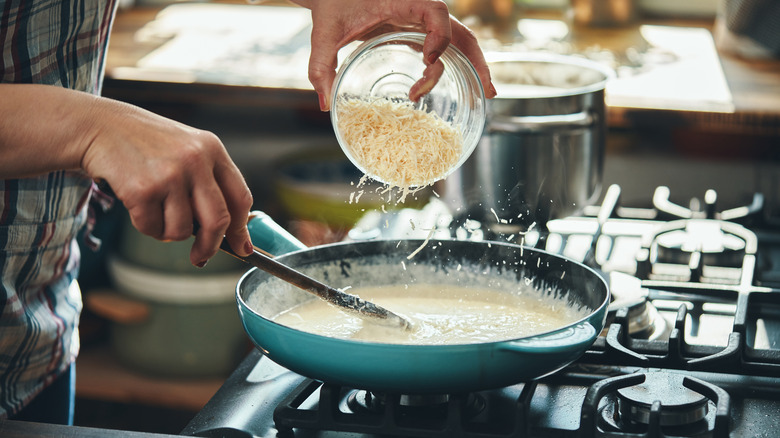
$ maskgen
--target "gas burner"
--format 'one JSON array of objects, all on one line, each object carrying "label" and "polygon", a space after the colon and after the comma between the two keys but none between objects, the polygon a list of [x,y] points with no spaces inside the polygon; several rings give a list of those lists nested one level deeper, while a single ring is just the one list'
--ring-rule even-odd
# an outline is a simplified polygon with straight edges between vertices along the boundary
[{"label": "gas burner", "polygon": [[[424,418],[444,417],[447,413],[448,405],[452,400],[452,396],[444,394],[440,395],[430,394],[408,395],[390,395],[383,393],[378,393],[362,390],[353,390],[346,397],[347,406],[350,411],[358,414],[365,413],[379,414],[385,411],[388,404],[395,404],[401,412],[405,411]],[[467,394],[464,399],[463,412],[464,418],[472,418],[479,414],[485,407],[485,399],[475,394]]]},{"label": "gas burner", "polygon": [[695,424],[705,419],[708,412],[708,398],[683,386],[683,376],[678,374],[662,372],[647,373],[645,382],[638,385],[621,388],[616,391],[619,416],[624,423],[632,423],[649,424],[651,407],[656,401],[661,403],[660,425],[665,426],[679,426]]},{"label": "gas burner", "polygon": [[657,340],[668,334],[668,325],[666,321],[660,314],[657,309],[648,299],[649,291],[641,286],[641,282],[638,278],[619,272],[610,272],[609,278],[611,301],[608,307],[606,330],[614,319],[618,310],[627,308],[628,327],[629,335],[635,339]]},{"label": "gas burner", "polygon": [[[589,430],[593,427],[610,432],[620,432],[626,436],[649,437],[727,437],[729,432],[729,418],[727,413],[729,408],[730,397],[723,389],[695,378],[678,373],[661,370],[655,370],[647,372],[620,376],[600,381],[589,388],[583,408],[583,427]],[[597,419],[597,427],[591,422],[591,418]]]},{"label": "gas burner", "polygon": [[721,211],[717,210],[718,195],[716,191],[711,189],[706,191],[703,198],[703,203],[697,198],[691,199],[689,209],[670,201],[671,190],[665,186],[660,186],[655,189],[652,202],[660,218],[699,219],[715,219],[725,221],[744,222],[761,216],[764,210],[764,196],[760,193],[754,194],[751,204]]},{"label": "gas burner", "polygon": [[636,276],[642,279],[649,279],[708,283],[739,284],[744,273],[753,271],[751,265],[754,260],[758,245],[756,235],[739,224],[712,219],[685,219],[665,223],[642,237],[642,245],[636,256],[637,263]]},{"label": "gas burner", "polygon": [[[306,379],[274,407],[273,419],[280,438],[296,436],[293,430],[298,429],[369,434],[375,436],[451,438],[521,437],[524,425],[521,414],[525,410],[525,404],[513,399],[511,395],[478,393],[443,395],[406,395],[378,393]],[[523,386],[524,402],[532,394],[535,385]]]},{"label": "gas burner", "polygon": [[739,267],[745,251],[746,243],[744,239],[723,229],[723,222],[709,219],[691,219],[673,222],[655,235],[655,242],[657,246],[657,261],[663,263],[688,264],[693,253],[698,252],[702,254],[703,262],[708,265]]}]

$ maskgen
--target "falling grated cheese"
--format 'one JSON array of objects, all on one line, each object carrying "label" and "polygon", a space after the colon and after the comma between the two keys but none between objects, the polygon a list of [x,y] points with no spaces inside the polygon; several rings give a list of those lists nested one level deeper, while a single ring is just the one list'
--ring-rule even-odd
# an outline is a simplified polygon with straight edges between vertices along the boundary
[{"label": "falling grated cheese", "polygon": [[436,114],[413,108],[413,102],[398,102],[380,98],[369,100],[354,98],[340,98],[336,106],[338,113],[338,129],[353,158],[363,166],[366,173],[392,187],[404,189],[427,186],[444,177],[460,158],[463,143],[460,132]]},{"label": "falling grated cheese", "polygon": [[410,260],[426,246],[434,234],[436,229],[432,228],[424,241],[420,246],[409,255],[407,257],[408,260]]}]

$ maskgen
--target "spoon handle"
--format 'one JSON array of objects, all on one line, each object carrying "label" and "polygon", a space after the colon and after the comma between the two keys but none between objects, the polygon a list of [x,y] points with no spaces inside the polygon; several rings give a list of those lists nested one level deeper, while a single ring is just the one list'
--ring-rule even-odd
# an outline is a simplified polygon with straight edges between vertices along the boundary
[{"label": "spoon handle", "polygon": [[405,329],[409,328],[410,324],[407,320],[384,308],[355,296],[336,289],[318,281],[274,259],[256,248],[248,257],[243,257],[235,253],[224,238],[219,246],[222,251],[247,263],[319,297],[343,309],[362,315],[382,319],[387,323],[400,326]]}]

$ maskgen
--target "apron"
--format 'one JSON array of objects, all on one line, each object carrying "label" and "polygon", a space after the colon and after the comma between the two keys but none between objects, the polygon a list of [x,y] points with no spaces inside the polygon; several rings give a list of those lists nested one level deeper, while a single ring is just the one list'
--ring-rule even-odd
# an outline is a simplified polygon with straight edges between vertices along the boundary
[{"label": "apron", "polygon": [[[82,305],[76,280],[80,257],[76,237],[87,221],[92,180],[81,171],[59,171],[31,178],[0,180],[0,419],[16,413],[48,385],[74,361],[79,348],[77,325]],[[25,83],[57,86],[96,94],[100,93],[110,30],[117,4],[116,0],[0,0],[0,83]]]}]

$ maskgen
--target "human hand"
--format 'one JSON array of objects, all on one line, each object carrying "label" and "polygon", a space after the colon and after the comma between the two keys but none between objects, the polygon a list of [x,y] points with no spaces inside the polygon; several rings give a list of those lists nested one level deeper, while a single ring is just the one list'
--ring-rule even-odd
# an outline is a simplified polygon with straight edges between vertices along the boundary
[{"label": "human hand", "polygon": [[199,226],[190,254],[190,263],[201,267],[216,253],[224,235],[235,252],[244,257],[253,251],[246,225],[252,204],[252,196],[242,176],[220,141],[214,134],[187,126],[135,107],[106,99],[96,99],[91,109],[92,121],[88,127],[87,147],[81,162],[82,168],[95,179],[105,180],[127,209],[133,224],[140,232],[161,240],[181,241],[189,238],[193,231],[193,223],[197,222]]},{"label": "human hand", "polygon": [[431,90],[442,74],[443,66],[438,59],[450,43],[462,51],[474,66],[483,85],[486,97],[491,98],[497,94],[492,84],[488,67],[475,35],[465,26],[450,15],[446,4],[440,0],[292,0],[298,4],[312,10],[311,56],[309,62],[309,78],[318,94],[321,110],[326,111],[330,109],[330,97],[332,85],[336,75],[338,50],[353,41],[366,39],[376,35],[399,30],[423,32],[427,35],[423,47],[423,60],[427,66],[422,77],[410,90],[410,98],[414,101]]}]

